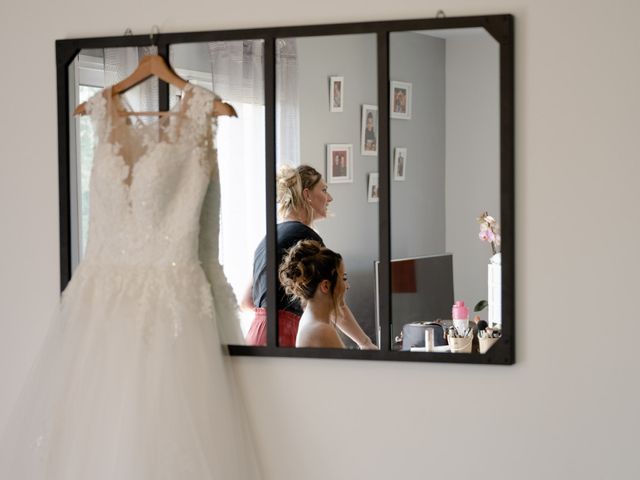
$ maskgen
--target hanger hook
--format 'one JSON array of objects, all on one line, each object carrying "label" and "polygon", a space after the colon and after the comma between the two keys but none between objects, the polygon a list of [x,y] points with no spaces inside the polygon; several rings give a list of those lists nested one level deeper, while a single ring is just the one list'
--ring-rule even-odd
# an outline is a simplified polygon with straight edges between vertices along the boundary
[{"label": "hanger hook", "polygon": [[444,18],[446,17],[445,12],[441,9],[439,9],[436,14],[436,18]]},{"label": "hanger hook", "polygon": [[158,45],[157,44],[157,39],[159,32],[160,31],[158,26],[157,25],[153,25],[151,29],[150,38],[151,44],[154,46]]}]

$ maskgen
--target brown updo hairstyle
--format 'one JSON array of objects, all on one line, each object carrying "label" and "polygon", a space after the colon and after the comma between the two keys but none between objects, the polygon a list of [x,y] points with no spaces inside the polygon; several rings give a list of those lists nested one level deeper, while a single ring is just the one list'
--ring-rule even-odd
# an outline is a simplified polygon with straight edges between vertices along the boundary
[{"label": "brown updo hairstyle", "polygon": [[337,300],[335,296],[335,288],[337,284],[339,269],[342,259],[341,255],[323,246],[315,240],[301,240],[288,250],[279,268],[279,279],[286,293],[300,299],[303,303],[313,297],[320,282],[328,279],[331,285],[330,290],[334,305],[334,311],[338,309]]},{"label": "brown updo hairstyle", "polygon": [[302,216],[306,223],[311,223],[313,220],[313,210],[309,203],[304,199],[303,194],[304,189],[312,189],[320,180],[323,176],[314,168],[307,165],[301,165],[295,168],[284,164],[279,170],[277,177],[277,192],[278,214],[280,218],[285,218],[294,213]]}]

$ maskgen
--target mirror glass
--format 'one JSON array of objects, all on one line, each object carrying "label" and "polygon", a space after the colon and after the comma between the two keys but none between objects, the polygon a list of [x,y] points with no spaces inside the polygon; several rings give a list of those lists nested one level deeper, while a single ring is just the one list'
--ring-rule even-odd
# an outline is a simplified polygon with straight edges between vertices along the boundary
[{"label": "mirror glass", "polygon": [[[344,300],[354,319],[343,310],[337,321],[338,329],[324,341],[312,333],[315,322],[326,320],[321,314],[305,315],[301,321],[298,336],[298,347],[355,348],[365,341],[375,342],[374,263],[379,258],[378,243],[378,200],[377,187],[378,156],[377,63],[376,38],[375,34],[360,34],[285,38],[276,40],[278,56],[276,64],[276,98],[277,162],[280,167],[305,165],[312,166],[323,178],[303,201],[311,205],[314,217],[313,221],[304,220],[303,208],[289,212],[289,218],[279,218],[278,242],[281,247],[287,247],[299,238],[321,239],[326,248],[341,255],[348,285]],[[321,288],[314,289],[318,294],[307,302],[308,312],[332,296],[340,303],[339,289],[346,286],[339,277],[334,293],[323,294]],[[279,347],[296,346],[294,330],[282,331],[288,328],[286,322],[297,322],[290,317],[281,321]],[[299,300],[284,297],[278,308],[298,315],[302,313]],[[292,228],[290,221],[296,217],[305,224],[302,228]],[[315,278],[318,282],[327,274],[318,273]],[[300,284],[301,278],[292,282]]]},{"label": "mirror glass", "polygon": [[72,270],[73,272],[84,254],[88,235],[90,174],[93,163],[93,156],[94,140],[93,129],[89,118],[85,116],[73,117],[71,113],[75,105],[86,101],[105,86],[105,62],[103,49],[85,50],[80,51],[71,63],[68,70],[69,78],[68,92],[70,100],[69,105],[69,114],[72,119],[70,126],[70,171],[72,250],[71,248]]},{"label": "mirror glass", "polygon": [[[457,308],[455,316],[473,318],[478,314],[485,322],[500,324],[500,255],[493,256],[491,241],[480,240],[481,226],[478,219],[485,211],[497,221],[483,234],[487,240],[498,229],[500,209],[500,123],[499,44],[482,28],[394,32],[390,34],[390,159],[391,239],[392,349],[425,351],[425,330],[433,330],[435,351],[449,351],[463,343],[471,345],[462,331],[475,324],[458,323],[461,339],[448,342],[443,336],[452,322],[454,301],[463,301],[466,308]],[[474,308],[479,301],[487,301],[490,307],[474,313]],[[488,278],[496,279],[490,286]]]},{"label": "mirror glass", "polygon": [[[225,116],[218,117],[216,136],[216,146],[220,183],[220,224],[218,234],[215,218],[203,225],[206,230],[200,234],[219,238],[218,258],[238,304],[242,304],[250,285],[254,250],[256,244],[266,234],[265,157],[264,41],[260,40],[237,40],[170,45],[170,63],[181,77],[215,92],[217,96],[233,105],[238,115],[237,119]],[[243,344],[253,319],[252,313],[240,308],[240,332],[231,318],[223,320],[221,332],[223,344]],[[206,199],[204,209],[213,205]]]}]

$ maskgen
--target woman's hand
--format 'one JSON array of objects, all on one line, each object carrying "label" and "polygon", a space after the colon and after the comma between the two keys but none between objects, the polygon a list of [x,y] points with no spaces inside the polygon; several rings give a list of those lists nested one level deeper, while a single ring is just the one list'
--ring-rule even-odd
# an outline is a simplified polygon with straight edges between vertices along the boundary
[{"label": "woman's hand", "polygon": [[365,333],[359,325],[349,307],[344,303],[340,308],[336,319],[336,323],[339,329],[355,342],[360,349],[369,350],[378,349],[378,348]]},{"label": "woman's hand", "polygon": [[378,346],[376,345],[367,337],[365,342],[362,344],[358,345],[361,350],[379,350]]}]

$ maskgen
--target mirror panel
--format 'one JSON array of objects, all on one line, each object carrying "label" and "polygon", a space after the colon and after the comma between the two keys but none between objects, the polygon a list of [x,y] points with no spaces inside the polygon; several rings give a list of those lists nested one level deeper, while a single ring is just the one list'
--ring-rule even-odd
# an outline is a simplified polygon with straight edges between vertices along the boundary
[{"label": "mirror panel", "polygon": [[[479,239],[480,225],[477,219],[486,211],[500,222],[500,125],[499,44],[482,28],[394,32],[390,34],[390,87],[391,229],[392,349],[403,350],[425,346],[425,328],[434,330],[436,351],[449,351],[443,334],[451,324],[453,301],[464,301],[471,320],[476,314],[488,321],[487,309],[474,314],[473,307],[480,301],[489,299],[488,268],[492,255],[491,245]],[[498,294],[489,305],[499,311],[501,302]],[[442,327],[426,326],[426,322],[438,322]],[[491,322],[500,323],[500,316],[492,315]]]},{"label": "mirror panel", "polygon": [[[237,118],[218,116],[215,136],[218,171],[213,174],[219,178],[220,211],[219,232],[216,219],[205,221],[206,215],[215,215],[215,192],[209,192],[204,205],[202,227],[211,231],[201,233],[201,237],[215,237],[218,241],[218,260],[233,291],[236,301],[241,305],[251,283],[254,247],[266,233],[265,158],[264,50],[264,40],[236,40],[173,44],[169,48],[171,65],[182,78],[216,93],[222,99],[232,104],[238,114]],[[253,319],[252,309],[240,308],[240,332],[232,322],[225,322],[221,327],[222,342],[226,344],[243,344]],[[175,102],[179,93],[170,88],[170,101]]]},{"label": "mirror panel", "polygon": [[[74,271],[79,262],[83,258],[88,235],[90,174],[93,164],[94,135],[92,126],[89,118],[85,116],[74,118],[70,130],[70,180],[72,219],[71,223],[72,237],[72,270]],[[70,80],[69,85],[70,109],[78,104],[86,101],[105,86],[104,63],[103,48],[93,50],[81,50],[75,57],[69,66],[68,73]]]},{"label": "mirror panel", "polygon": [[[372,186],[378,172],[377,50],[375,33],[351,35],[330,35],[277,39],[276,86],[277,165],[309,165],[321,173],[331,199],[326,216],[318,211],[313,225],[326,247],[342,256],[349,283],[345,301],[364,332],[373,342],[376,338],[375,319],[374,264],[379,257],[378,240],[378,203],[377,186]],[[341,340],[347,348],[358,348],[353,340],[340,332]],[[368,132],[366,118],[370,116]],[[280,234],[280,244],[286,240]]]}]

